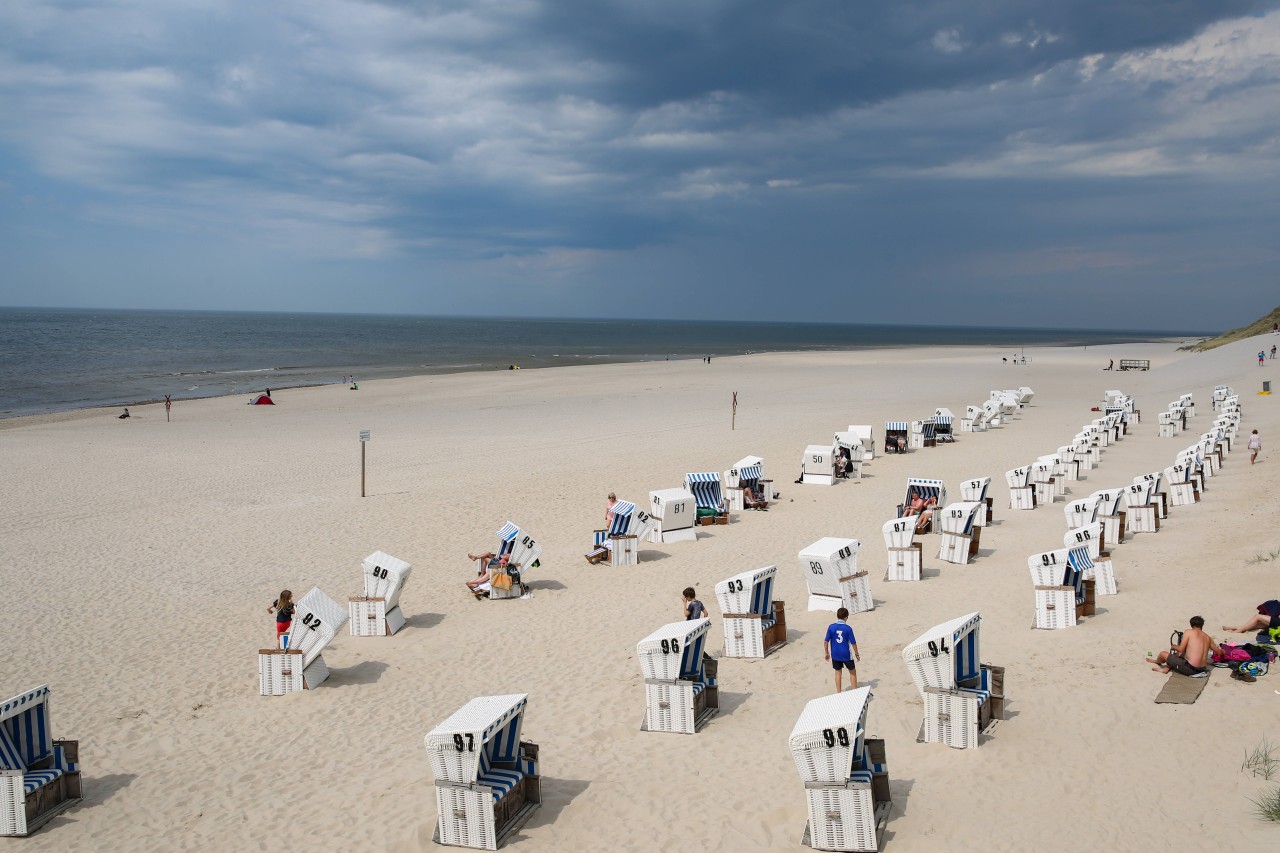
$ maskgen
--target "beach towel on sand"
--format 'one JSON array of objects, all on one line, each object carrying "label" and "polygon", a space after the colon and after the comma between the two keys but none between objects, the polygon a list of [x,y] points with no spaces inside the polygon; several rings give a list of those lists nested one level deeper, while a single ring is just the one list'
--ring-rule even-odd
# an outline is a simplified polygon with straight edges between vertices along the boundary
[{"label": "beach towel on sand", "polygon": [[1159,704],[1193,704],[1199,696],[1210,679],[1206,677],[1194,678],[1175,673],[1170,673],[1169,678],[1154,701]]}]

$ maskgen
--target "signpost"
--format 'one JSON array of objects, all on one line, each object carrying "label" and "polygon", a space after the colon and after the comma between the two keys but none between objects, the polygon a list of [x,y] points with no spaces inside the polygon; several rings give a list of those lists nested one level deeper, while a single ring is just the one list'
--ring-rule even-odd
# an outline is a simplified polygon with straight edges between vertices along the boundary
[{"label": "signpost", "polygon": [[166,422],[170,422],[171,397],[172,396],[165,394]]},{"label": "signpost", "polygon": [[735,392],[734,390],[732,398],[732,411],[731,430],[736,430],[736,414],[738,402],[736,390]]},{"label": "signpost", "polygon": [[366,457],[365,448],[370,439],[370,430],[362,430],[359,434],[359,438],[361,445],[361,497],[366,497]]}]

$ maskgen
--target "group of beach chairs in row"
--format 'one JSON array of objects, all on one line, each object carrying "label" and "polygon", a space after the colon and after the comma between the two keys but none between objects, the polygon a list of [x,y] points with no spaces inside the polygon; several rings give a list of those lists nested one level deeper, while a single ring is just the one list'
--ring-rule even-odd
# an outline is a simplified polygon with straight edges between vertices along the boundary
[{"label": "group of beach chairs in row", "polygon": [[[903,453],[913,449],[927,448],[955,441],[955,426],[957,419],[949,408],[938,407],[932,417],[914,421],[888,421],[885,426],[884,449],[886,453]],[[1015,418],[1020,410],[1029,404],[1034,396],[1034,389],[1024,386],[1017,389],[992,390],[988,400],[982,404],[966,406],[964,418],[958,419],[960,432],[979,432],[998,427]]]}]

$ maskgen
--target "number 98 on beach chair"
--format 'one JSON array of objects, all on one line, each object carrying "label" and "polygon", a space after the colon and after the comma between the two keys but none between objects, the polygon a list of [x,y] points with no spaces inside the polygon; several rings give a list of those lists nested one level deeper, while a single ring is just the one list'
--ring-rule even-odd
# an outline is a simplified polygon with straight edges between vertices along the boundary
[{"label": "number 98 on beach chair", "polygon": [[646,688],[646,711],[641,730],[693,734],[718,711],[717,662],[704,653],[705,639],[710,627],[710,618],[670,623],[661,627],[639,642],[636,648]]},{"label": "number 98 on beach chair", "polygon": [[784,601],[773,599],[774,582],[777,572],[775,565],[740,573],[715,585],[715,593],[722,615],[725,639],[725,656],[736,658],[762,658],[787,643]]},{"label": "number 98 on beach chair", "polygon": [[279,695],[314,688],[330,676],[321,653],[348,620],[350,613],[314,586],[307,594],[297,601],[291,626],[288,635],[288,649],[260,649],[259,656],[260,695]]},{"label": "number 98 on beach chair", "polygon": [[924,718],[917,741],[943,743],[954,748],[975,748],[979,746],[979,734],[987,732],[1004,716],[1004,668],[979,662],[979,632],[981,616],[975,612],[941,624],[927,631],[903,649],[902,657],[924,703]]},{"label": "number 98 on beach chair", "polygon": [[527,693],[474,698],[427,734],[424,742],[434,774],[438,817],[434,839],[438,844],[496,851],[527,820],[541,803],[537,744],[520,740]]},{"label": "number 98 on beach chair", "polygon": [[406,622],[398,603],[403,587],[412,568],[407,562],[380,551],[369,555],[362,562],[364,589],[363,597],[349,597],[349,631],[352,636],[390,636],[397,632]]},{"label": "number 98 on beach chair", "polygon": [[53,740],[50,721],[48,685],[41,685],[0,703],[0,836],[27,836],[62,811],[80,801],[82,797],[81,775],[78,762],[78,741]]}]

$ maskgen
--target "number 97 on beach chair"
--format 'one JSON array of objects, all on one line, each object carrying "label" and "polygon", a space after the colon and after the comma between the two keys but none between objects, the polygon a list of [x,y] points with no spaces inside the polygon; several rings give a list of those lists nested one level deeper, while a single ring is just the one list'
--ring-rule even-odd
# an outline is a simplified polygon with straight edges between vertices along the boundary
[{"label": "number 97 on beach chair", "polygon": [[406,622],[398,602],[405,583],[413,567],[406,562],[378,550],[362,560],[362,572],[364,587],[363,596],[349,598],[349,631],[352,636],[390,636],[397,632]]},{"label": "number 97 on beach chair", "polygon": [[278,695],[314,688],[330,676],[321,653],[348,620],[350,613],[317,588],[313,588],[297,602],[288,635],[288,649],[260,649],[258,655],[261,696]]},{"label": "number 97 on beach chair", "polygon": [[80,801],[82,794],[77,741],[53,740],[49,711],[49,686],[41,685],[0,703],[0,836],[27,836],[62,811]]}]

